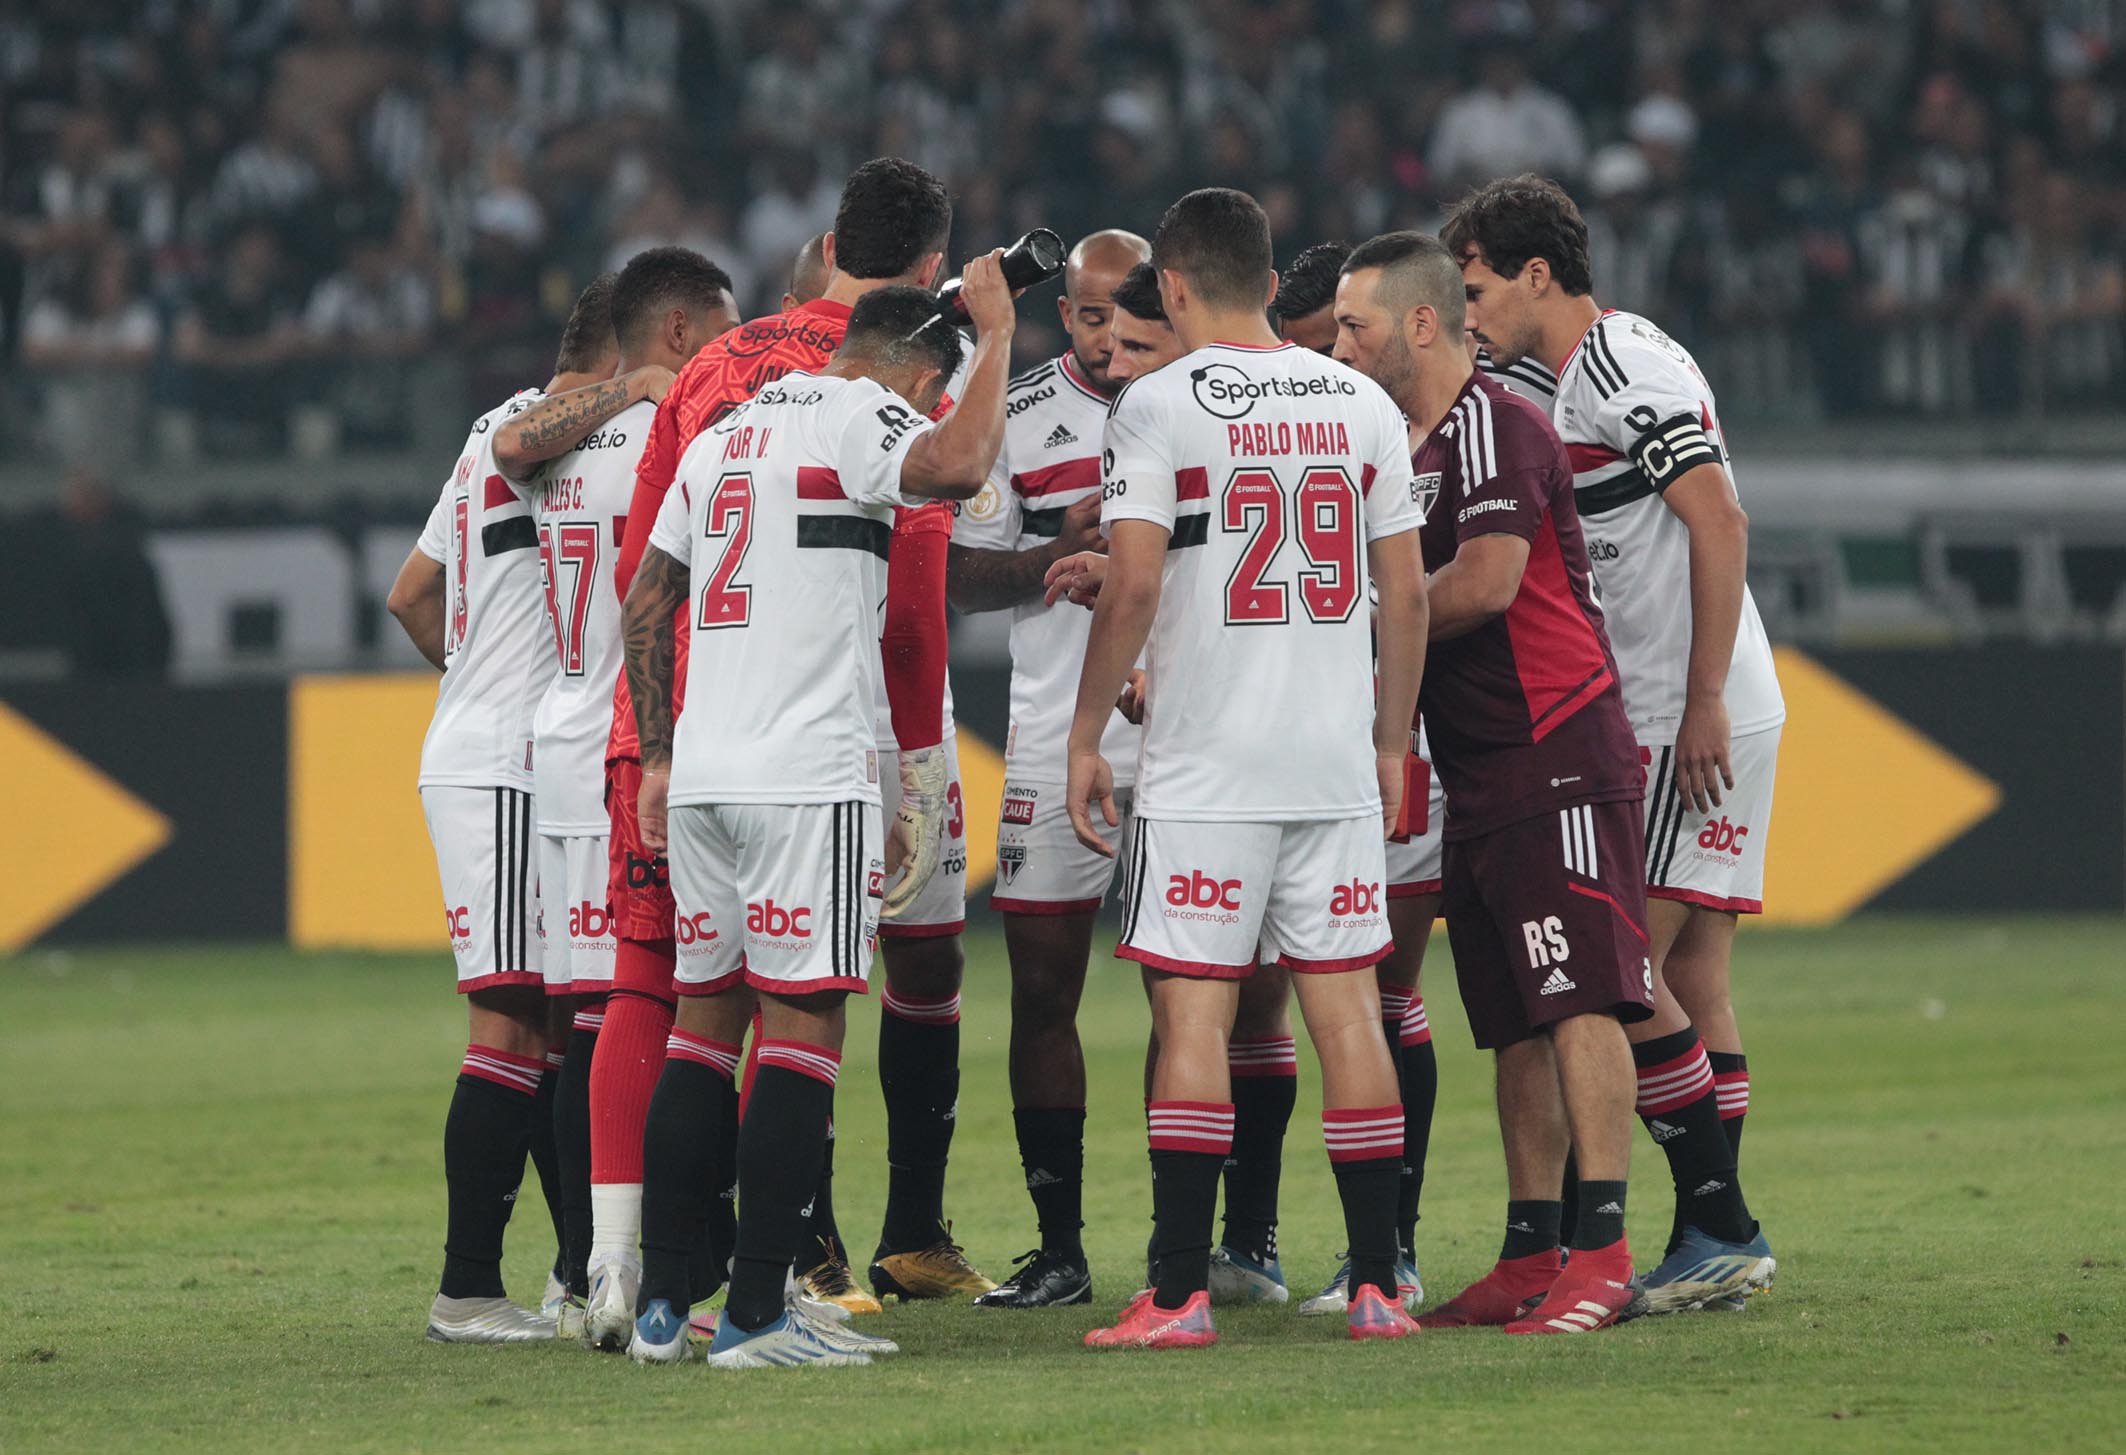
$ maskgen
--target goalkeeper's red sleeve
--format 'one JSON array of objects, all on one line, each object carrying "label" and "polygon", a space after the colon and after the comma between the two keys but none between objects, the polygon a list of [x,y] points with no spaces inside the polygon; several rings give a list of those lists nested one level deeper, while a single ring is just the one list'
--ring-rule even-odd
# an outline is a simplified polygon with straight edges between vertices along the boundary
[{"label": "goalkeeper's red sleeve", "polygon": [[891,712],[893,736],[903,751],[935,746],[942,741],[948,646],[945,587],[946,558],[953,518],[950,505],[939,504],[898,512],[888,570],[885,618],[881,641],[885,685]]},{"label": "goalkeeper's red sleeve", "polygon": [[672,484],[681,452],[674,396],[668,394],[666,400],[658,405],[644,450],[637,464],[636,478],[615,569],[615,584],[619,597],[625,601],[636,568],[645,552],[666,492]]}]

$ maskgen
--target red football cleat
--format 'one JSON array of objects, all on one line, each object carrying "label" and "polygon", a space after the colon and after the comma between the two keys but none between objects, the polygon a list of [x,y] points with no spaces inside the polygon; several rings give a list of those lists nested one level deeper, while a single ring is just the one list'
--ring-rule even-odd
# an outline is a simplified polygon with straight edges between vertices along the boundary
[{"label": "red football cleat", "polygon": [[1403,1308],[1399,1300],[1387,1299],[1374,1284],[1361,1285],[1349,1302],[1347,1312],[1349,1336],[1352,1340],[1397,1339],[1418,1334],[1421,1328]]},{"label": "red football cleat", "polygon": [[1138,1294],[1125,1309],[1113,1327],[1090,1330],[1084,1341],[1087,1348],[1182,1348],[1205,1347],[1217,1343],[1217,1334],[1212,1324],[1208,1292],[1199,1290],[1177,1311],[1157,1308],[1151,1290]]},{"label": "red football cleat", "polygon": [[1425,1329],[1506,1325],[1515,1319],[1528,1301],[1541,1295],[1557,1281],[1562,1264],[1558,1249],[1496,1263],[1488,1273],[1442,1305],[1416,1318],[1417,1325]]},{"label": "red football cleat", "polygon": [[1537,1306],[1505,1326],[1507,1334],[1572,1334],[1596,1331],[1631,1315],[1645,1298],[1634,1277],[1627,1242],[1622,1238],[1602,1249],[1577,1251]]}]

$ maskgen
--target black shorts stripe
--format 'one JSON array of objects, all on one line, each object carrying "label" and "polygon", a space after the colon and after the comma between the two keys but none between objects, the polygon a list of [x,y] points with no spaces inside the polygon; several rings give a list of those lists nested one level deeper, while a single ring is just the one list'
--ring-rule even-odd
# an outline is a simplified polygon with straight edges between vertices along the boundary
[{"label": "black shorts stripe", "polygon": [[1132,819],[1129,863],[1125,872],[1125,919],[1122,939],[1125,944],[1133,942],[1136,934],[1141,913],[1141,897],[1145,874],[1145,846],[1146,826],[1141,819]]},{"label": "black shorts stripe", "polygon": [[537,547],[536,526],[530,514],[507,517],[487,524],[481,530],[482,553],[490,557],[516,550]]},{"label": "black shorts stripe", "polygon": [[1170,535],[1169,551],[1204,545],[1207,541],[1209,516],[1208,511],[1179,517]]},{"label": "black shorts stripe", "polygon": [[504,967],[506,960],[503,932],[503,916],[506,880],[507,842],[505,815],[504,789],[494,788],[493,863],[497,879],[492,897],[491,951],[493,965],[497,971]]},{"label": "black shorts stripe", "polygon": [[866,967],[864,926],[868,915],[867,898],[868,855],[864,832],[865,820],[865,805],[853,801],[848,807],[852,826],[855,850],[850,859],[849,889],[850,917],[848,951],[848,974],[853,977],[862,975]]},{"label": "black shorts stripe", "polygon": [[1673,861],[1681,839],[1686,831],[1686,816],[1692,812],[1679,790],[1672,792],[1671,796],[1675,806],[1670,819],[1667,839],[1661,862],[1659,878],[1656,882],[1666,886],[1670,881],[1673,870]]},{"label": "black shorts stripe", "polygon": [[841,974],[841,949],[844,933],[843,923],[845,912],[843,888],[846,881],[845,862],[845,817],[843,805],[835,804],[832,809],[830,821],[830,896],[827,932],[829,941],[831,969],[836,976]]},{"label": "black shorts stripe", "polygon": [[800,515],[796,525],[796,545],[803,549],[848,549],[866,551],[884,559],[889,559],[892,529],[888,522],[869,518],[834,515]]}]

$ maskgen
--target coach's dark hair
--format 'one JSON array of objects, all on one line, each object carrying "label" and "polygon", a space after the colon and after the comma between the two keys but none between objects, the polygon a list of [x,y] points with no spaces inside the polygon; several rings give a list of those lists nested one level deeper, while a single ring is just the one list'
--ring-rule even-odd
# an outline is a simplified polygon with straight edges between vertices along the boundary
[{"label": "coach's dark hair", "polygon": [[1454,340],[1461,338],[1465,325],[1466,300],[1458,262],[1448,248],[1435,237],[1413,231],[1399,231],[1379,235],[1351,250],[1341,269],[1342,276],[1376,268],[1381,274],[1375,293],[1376,301],[1400,321],[1414,307],[1425,305],[1434,308],[1441,331]]},{"label": "coach's dark hair", "polygon": [[1133,266],[1118,286],[1111,291],[1110,298],[1115,305],[1136,318],[1148,322],[1168,323],[1159,289],[1158,272],[1150,262],[1142,262]]},{"label": "coach's dark hair", "polygon": [[732,280],[726,271],[695,250],[677,246],[657,246],[635,254],[623,267],[613,285],[611,309],[615,336],[625,353],[642,343],[645,331],[655,326],[667,310],[677,306],[692,315],[705,315],[722,305],[722,295],[733,290]]},{"label": "coach's dark hair", "polygon": [[909,275],[923,255],[944,251],[951,224],[952,208],[944,183],[916,164],[897,158],[878,158],[860,165],[845,182],[833,226],[836,270],[862,280],[891,279]]},{"label": "coach's dark hair", "polygon": [[555,374],[589,372],[608,362],[617,349],[613,324],[613,297],[616,274],[607,272],[599,275],[579,294],[564,327],[554,369]]},{"label": "coach's dark hair", "polygon": [[917,287],[898,285],[874,289],[862,295],[853,307],[840,350],[890,366],[913,364],[936,368],[949,379],[961,361],[961,334],[940,315],[937,296]]},{"label": "coach's dark hair", "polygon": [[1475,189],[1451,206],[1439,236],[1459,264],[1476,258],[1503,278],[1516,278],[1531,259],[1544,258],[1555,281],[1570,296],[1584,296],[1592,291],[1587,225],[1572,198],[1555,182],[1531,173],[1496,180]]},{"label": "coach's dark hair", "polygon": [[1268,293],[1274,264],[1268,218],[1256,200],[1244,192],[1223,188],[1204,188],[1186,194],[1166,210],[1154,236],[1152,262],[1157,268],[1181,274],[1206,305],[1217,308],[1248,309],[1261,307]]},{"label": "coach's dark hair", "polygon": [[1318,243],[1303,250],[1280,272],[1278,290],[1271,303],[1271,311],[1276,318],[1288,321],[1308,316],[1333,303],[1337,281],[1352,250],[1349,244],[1338,241]]}]

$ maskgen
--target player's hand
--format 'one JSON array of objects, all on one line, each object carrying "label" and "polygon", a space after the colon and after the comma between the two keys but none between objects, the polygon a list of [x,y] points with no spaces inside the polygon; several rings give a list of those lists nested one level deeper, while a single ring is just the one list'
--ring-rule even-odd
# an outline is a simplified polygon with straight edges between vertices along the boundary
[{"label": "player's hand", "polygon": [[646,769],[642,772],[637,805],[638,829],[645,848],[655,855],[666,854],[668,847],[667,803],[670,777],[669,769]]},{"label": "player's hand", "polygon": [[1141,726],[1148,706],[1146,673],[1140,668],[1131,668],[1128,679],[1117,701],[1116,709],[1130,724]]},{"label": "player's hand", "polygon": [[1688,698],[1679,726],[1675,747],[1676,776],[1675,789],[1685,803],[1699,813],[1707,813],[1722,804],[1722,791],[1735,787],[1730,754],[1730,719],[1721,697]]},{"label": "player's hand", "polygon": [[1115,849],[1096,828],[1093,815],[1096,805],[1107,828],[1119,828],[1120,820],[1114,796],[1112,768],[1097,751],[1083,752],[1074,750],[1069,754],[1066,804],[1074,832],[1082,845],[1103,857],[1115,858]]},{"label": "player's hand", "polygon": [[885,854],[885,872],[889,878],[904,866],[906,871],[885,894],[881,909],[882,918],[890,920],[905,912],[918,899],[942,862],[949,789],[949,770],[943,745],[898,754],[901,800],[888,833]]},{"label": "player's hand", "polygon": [[961,300],[979,336],[1009,339],[1015,327],[1016,315],[1013,293],[1003,277],[1000,261],[1004,251],[999,247],[970,261],[962,273]]},{"label": "player's hand", "polygon": [[676,377],[675,371],[660,365],[651,364],[641,366],[631,372],[630,377],[634,382],[640,398],[654,403],[661,403],[670,389]]},{"label": "player's hand", "polygon": [[1097,550],[1102,543],[1100,524],[1102,502],[1099,492],[1093,492],[1066,508],[1054,548],[1059,558],[1087,550]]},{"label": "player's hand", "polygon": [[1376,752],[1376,769],[1383,809],[1384,840],[1395,837],[1401,815],[1401,805],[1405,787],[1407,751],[1400,747],[1392,753]]},{"label": "player's hand", "polygon": [[1093,607],[1104,579],[1107,563],[1106,554],[1094,551],[1082,551],[1054,562],[1045,574],[1044,602],[1050,606],[1067,597],[1071,602],[1089,609]]}]

